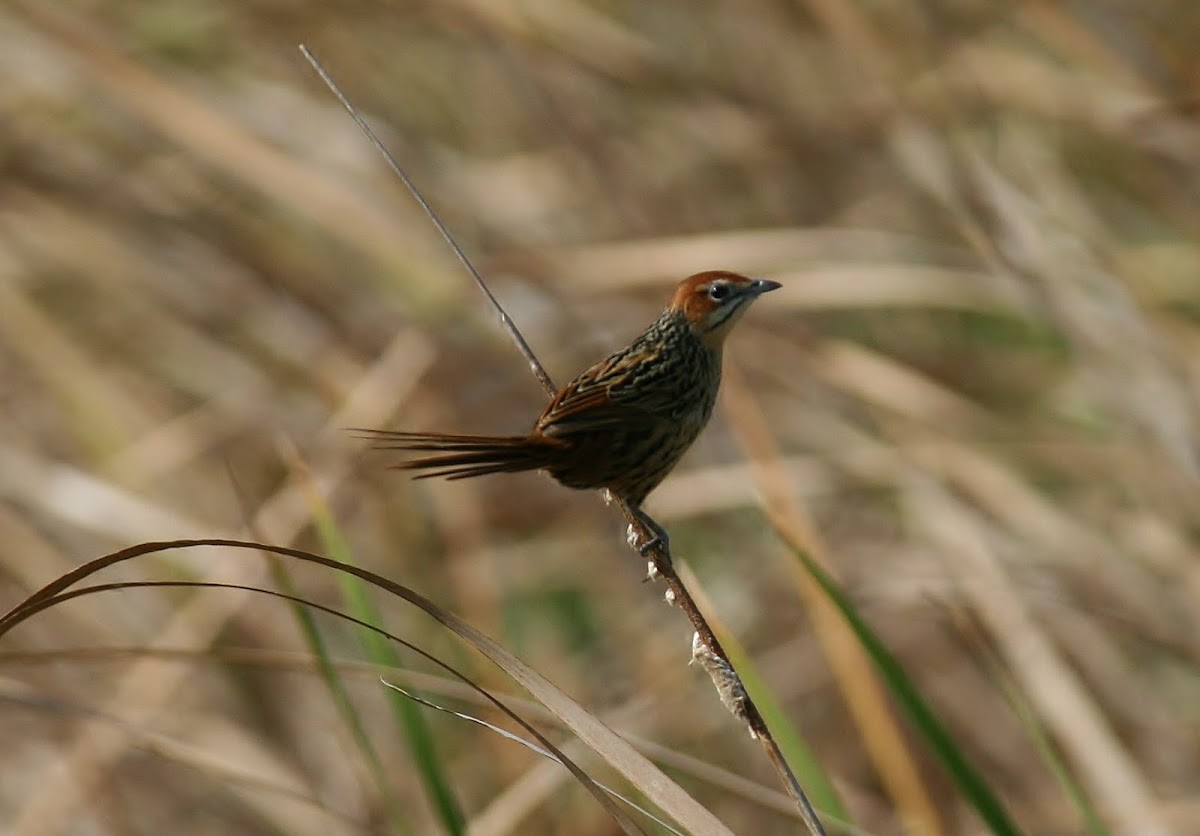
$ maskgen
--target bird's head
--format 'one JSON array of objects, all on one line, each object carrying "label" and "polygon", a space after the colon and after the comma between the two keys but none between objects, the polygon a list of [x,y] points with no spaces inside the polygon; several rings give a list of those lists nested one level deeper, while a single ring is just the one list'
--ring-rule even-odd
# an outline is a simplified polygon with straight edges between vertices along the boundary
[{"label": "bird's head", "polygon": [[686,279],[677,287],[670,308],[682,313],[696,334],[706,343],[715,348],[719,348],[732,327],[754,300],[764,293],[781,287],[778,282],[762,279],[753,279],[726,271],[709,271],[696,274]]}]

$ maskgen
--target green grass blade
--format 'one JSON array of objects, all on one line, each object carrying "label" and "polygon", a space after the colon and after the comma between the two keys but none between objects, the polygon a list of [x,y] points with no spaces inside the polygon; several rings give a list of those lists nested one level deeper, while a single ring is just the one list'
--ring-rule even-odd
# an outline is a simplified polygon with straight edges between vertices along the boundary
[{"label": "green grass blade", "polygon": [[995,680],[1018,719],[1026,729],[1039,753],[1067,796],[1077,809],[1090,836],[1109,836],[1109,832],[1086,791],[1076,778],[1037,716],[1017,687],[1010,679],[998,660],[989,658],[988,667],[994,671]]},{"label": "green grass blade", "polygon": [[[389,689],[389,700],[398,722],[405,732],[409,748],[426,792],[446,832],[457,836],[464,833],[466,820],[444,770],[427,720],[419,705]],[[315,496],[312,506],[314,522],[325,551],[343,565],[356,565],[340,531],[322,500]],[[352,615],[370,624],[383,627],[383,619],[360,579],[340,572],[337,577],[341,593]],[[359,629],[359,639],[368,660],[377,665],[400,669],[402,665],[396,650],[379,633]]]},{"label": "green grass blade", "polygon": [[[329,691],[337,711],[367,763],[369,771],[391,816],[392,825],[401,833],[410,833],[404,817],[399,814],[391,784],[359,714],[345,687],[344,683],[321,635],[312,612],[300,604],[287,602],[313,657],[316,661],[319,675]],[[270,567],[274,582],[283,593],[297,598],[301,597],[284,566],[277,556],[271,556]]]},{"label": "green grass blade", "polygon": [[[851,821],[828,775],[776,699],[752,659],[738,640],[712,612],[712,606],[701,603],[708,611],[706,617],[738,673],[746,689],[770,730],[787,762],[796,775],[813,805],[825,819],[835,819],[843,823]],[[680,572],[687,586],[702,602],[707,599],[699,580],[688,568],[681,568]]]},{"label": "green grass blade", "polygon": [[792,724],[743,647],[725,630],[718,637],[751,698],[769,728],[785,758],[796,774],[815,808],[821,813],[823,819],[833,819],[846,824],[851,820],[835,788],[816,757]]},{"label": "green grass blade", "polygon": [[845,618],[872,659],[893,696],[919,733],[923,736],[965,798],[992,832],[1001,836],[1017,836],[1021,834],[997,796],[962,751],[925,701],[900,664],[844,595],[828,573],[806,552],[781,534],[781,539],[806,569]]}]

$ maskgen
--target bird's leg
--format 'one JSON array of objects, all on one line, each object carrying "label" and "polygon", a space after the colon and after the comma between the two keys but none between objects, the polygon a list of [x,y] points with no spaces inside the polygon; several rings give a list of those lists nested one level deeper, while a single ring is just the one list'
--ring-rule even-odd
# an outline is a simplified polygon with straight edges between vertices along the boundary
[{"label": "bird's leg", "polygon": [[664,550],[669,550],[670,538],[668,532],[647,514],[638,509],[636,513],[638,520],[654,535],[648,540],[638,545],[638,550],[645,557],[653,548],[660,547]]},{"label": "bird's leg", "polygon": [[[637,524],[629,524],[627,538],[631,547],[636,549],[643,557],[647,557],[652,549],[659,548],[666,552],[669,548],[670,538],[665,529],[638,507],[631,507],[631,511],[637,520]],[[655,580],[659,574],[654,560],[650,559],[648,563],[648,580]],[[644,539],[644,532],[649,532],[652,536],[648,539]]]},{"label": "bird's leg", "polygon": [[[630,509],[637,519],[637,523],[631,523],[627,529],[627,540],[630,546],[635,549],[643,556],[647,556],[651,550],[659,546],[666,547],[669,543],[669,536],[664,529],[643,512],[637,509]],[[645,537],[646,532],[650,533],[650,538]]]},{"label": "bird's leg", "polygon": [[644,540],[638,524],[630,523],[627,530],[627,541],[629,545],[647,559],[647,574],[643,582],[653,582],[661,576],[653,557],[647,557],[648,552],[660,542],[660,538],[656,536]]}]

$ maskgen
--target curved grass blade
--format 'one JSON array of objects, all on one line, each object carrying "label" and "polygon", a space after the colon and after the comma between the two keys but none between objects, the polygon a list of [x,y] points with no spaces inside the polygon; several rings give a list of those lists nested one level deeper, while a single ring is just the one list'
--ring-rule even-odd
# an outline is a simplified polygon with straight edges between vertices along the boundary
[{"label": "curved grass blade", "polygon": [[[370,571],[300,549],[232,539],[210,538],[140,543],[87,562],[34,592],[0,619],[0,637],[32,615],[44,609],[55,596],[103,568],[141,556],[172,549],[220,547],[244,551],[266,551],[352,574],[413,604],[466,640],[537,698],[588,746],[600,755],[681,826],[693,834],[732,834],[719,820],[616,733],[530,667],[473,627],[413,590]],[[630,821],[589,777],[568,761],[568,769],[621,821]],[[545,747],[557,751],[547,739],[486,692],[481,692],[488,702],[508,714]],[[632,832],[639,832],[631,821]]]},{"label": "curved grass blade", "polygon": [[364,629],[375,631],[388,640],[401,644],[439,666],[470,686],[532,734],[550,750],[601,802],[627,833],[642,834],[641,830],[599,790],[598,785],[529,724],[456,669],[413,644],[357,618],[301,597],[253,586],[233,583],[192,581],[129,581],[90,585],[57,593],[33,603],[15,618],[0,627],[0,636],[30,616],[72,599],[98,593],[139,588],[209,588],[237,590],[262,594],[281,599],[296,605],[308,607],[351,622]]}]

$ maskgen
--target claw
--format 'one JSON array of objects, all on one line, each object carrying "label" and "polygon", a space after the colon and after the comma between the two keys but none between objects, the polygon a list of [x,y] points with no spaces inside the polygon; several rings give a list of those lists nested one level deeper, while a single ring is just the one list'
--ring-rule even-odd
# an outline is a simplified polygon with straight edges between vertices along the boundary
[{"label": "claw", "polygon": [[[670,538],[666,530],[650,517],[638,508],[633,510],[642,526],[653,535],[650,539],[639,543],[636,547],[642,556],[646,557],[652,549],[660,548],[665,551],[669,551]],[[631,533],[634,528],[630,526]],[[636,541],[631,541],[631,545]]]},{"label": "claw", "polygon": [[642,557],[648,557],[651,551],[661,546],[665,546],[667,542],[663,537],[656,535],[638,545],[637,549]]}]

